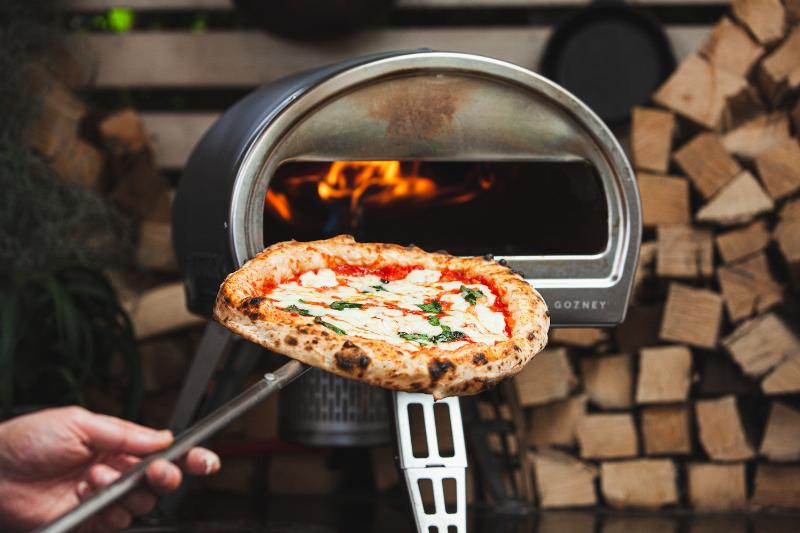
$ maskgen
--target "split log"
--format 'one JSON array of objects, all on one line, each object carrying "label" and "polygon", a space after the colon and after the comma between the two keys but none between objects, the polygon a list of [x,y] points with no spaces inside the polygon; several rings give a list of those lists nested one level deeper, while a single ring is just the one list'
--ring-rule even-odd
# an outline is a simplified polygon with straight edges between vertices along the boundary
[{"label": "split log", "polygon": [[784,4],[786,11],[787,18],[789,23],[792,24],[800,22],[800,0],[784,0]]},{"label": "split log", "polygon": [[633,507],[656,508],[677,503],[676,473],[673,461],[665,459],[637,459],[617,462],[604,462],[601,466],[601,490],[606,501],[611,507],[620,508]]},{"label": "split log", "polygon": [[731,510],[744,508],[747,497],[747,491],[745,467],[744,463],[730,464],[689,463],[688,468],[688,493],[690,504],[694,509],[703,510]]},{"label": "split log", "polygon": [[520,405],[525,406],[539,405],[567,397],[576,384],[576,379],[569,362],[566,349],[562,348],[545,349],[530,361],[525,367],[514,379]]},{"label": "split log", "polygon": [[631,152],[634,169],[663,173],[667,172],[669,164],[669,157],[672,147],[672,141],[675,125],[675,118],[673,113],[663,110],[640,107],[634,107],[632,112],[631,141]]},{"label": "split log", "polygon": [[793,283],[796,287],[800,287],[800,217],[796,218],[783,218],[774,229],[773,236],[776,242],[785,262]]},{"label": "split log", "polygon": [[579,395],[531,409],[528,427],[528,444],[536,447],[559,446],[572,447],[576,441],[576,430],[578,422],[585,415],[587,399],[586,395]]},{"label": "split log", "polygon": [[759,46],[742,28],[727,17],[723,17],[716,25],[699,51],[700,55],[707,59],[709,63],[723,70],[742,77],[747,77],[751,69],[764,52],[763,47]]},{"label": "split log", "polygon": [[773,102],[781,101],[787,94],[800,88],[800,26],[796,26],[785,40],[761,62],[758,76],[758,80],[763,90]]},{"label": "split log", "polygon": [[800,508],[800,485],[797,481],[800,477],[800,466],[779,466],[764,464],[759,464],[756,469],[754,494],[751,503],[754,508],[776,507],[783,508]]},{"label": "split log", "polygon": [[593,511],[563,511],[551,510],[547,512],[539,514],[536,526],[536,533],[561,533],[565,532],[576,533],[595,533],[596,513]]},{"label": "split log", "polygon": [[660,277],[686,278],[709,277],[713,274],[713,238],[711,230],[696,228],[686,225],[668,225],[657,227],[657,236],[656,274]]},{"label": "split log", "polygon": [[689,224],[691,219],[689,196],[689,185],[687,180],[681,177],[667,176],[660,176],[638,172],[637,178],[642,206],[643,222],[644,226],[654,226],[666,224]]},{"label": "split log", "polygon": [[800,411],[780,402],[772,402],[764,436],[758,453],[772,461],[797,461],[800,457]]},{"label": "split log", "polygon": [[699,439],[705,451],[712,460],[725,461],[737,461],[750,459],[754,456],[754,452],[747,440],[742,424],[734,395],[717,399],[696,401],[695,411],[699,433]]},{"label": "split log", "polygon": [[172,224],[161,222],[143,221],[140,227],[139,243],[136,260],[138,266],[145,269],[174,273],[178,273],[178,267],[172,241]]},{"label": "split log", "polygon": [[765,378],[761,383],[761,387],[765,394],[771,395],[795,393],[800,392],[800,354],[794,354],[786,359],[780,364],[769,374]]},{"label": "split log", "polygon": [[607,329],[595,328],[558,328],[550,331],[549,336],[550,343],[557,343],[572,347],[583,348],[591,348],[602,344],[606,344],[609,340],[609,335]]},{"label": "split log", "polygon": [[635,301],[645,297],[645,284],[647,280],[654,278],[657,249],[657,242],[653,241],[641,242],[639,254],[639,261],[635,272],[632,293],[632,299]]},{"label": "split log", "polygon": [[586,415],[579,420],[576,433],[580,448],[580,454],[582,458],[620,458],[637,456],[638,450],[638,442],[632,415],[628,413],[620,413],[616,414],[594,414]]},{"label": "split log", "polygon": [[705,289],[699,289],[676,283],[671,283],[669,289],[667,300],[659,334],[660,339],[668,342],[683,343],[702,348],[714,349],[717,344],[722,313],[723,300],[719,294]]},{"label": "split log", "polygon": [[731,107],[741,101],[749,101],[753,99],[752,91],[743,77],[732,74],[713,65],[693,53],[687,57],[653,96],[655,102],[701,125],[711,129],[723,129],[732,126],[735,118],[731,116]]},{"label": "split log", "polygon": [[626,408],[632,406],[632,378],[631,359],[628,354],[615,355],[599,357],[583,357],[580,362],[581,372],[585,389],[591,402],[605,409]]},{"label": "split log", "polygon": [[[679,521],[674,517],[662,515],[656,516],[644,514],[615,513],[605,515],[603,519],[603,526],[600,533],[629,533],[636,532],[659,533],[677,533],[678,529]],[[564,528],[563,532],[569,531]]]},{"label": "split log", "polygon": [[169,337],[150,340],[139,343],[139,349],[142,373],[142,385],[145,392],[150,393],[158,392],[170,386],[179,385],[185,377],[188,367],[190,350],[187,342],[183,339]]},{"label": "split log", "polygon": [[710,222],[721,225],[727,225],[747,223],[760,214],[772,210],[774,206],[774,202],[766,193],[754,177],[748,171],[743,171],[696,212],[696,220],[704,222]]},{"label": "split log", "polygon": [[142,121],[138,113],[132,109],[125,109],[107,116],[99,125],[99,130],[103,144],[112,155],[119,156],[126,154],[135,153],[145,149],[148,145],[148,141]]},{"label": "split log", "polygon": [[778,111],[767,114],[762,114],[751,120],[745,122],[725,134],[722,138],[722,143],[726,150],[732,154],[745,159],[754,159],[764,152],[783,143],[791,138],[789,128],[789,119],[785,112]]},{"label": "split log", "polygon": [[709,132],[704,132],[697,135],[675,152],[673,157],[678,166],[683,170],[704,198],[710,198],[738,175],[742,170],[738,163],[730,155],[717,135]]},{"label": "split log", "polygon": [[679,455],[690,454],[692,450],[692,442],[689,421],[689,408],[684,404],[675,404],[673,405],[658,405],[648,406],[641,409],[641,427],[643,438],[645,455]]},{"label": "split log", "polygon": [[762,252],[752,257],[737,263],[718,268],[717,275],[723,297],[730,320],[736,322],[767,310],[781,302],[783,298],[783,288],[772,277],[766,257]]},{"label": "split log", "polygon": [[786,202],[780,210],[779,212],[779,216],[781,220],[791,220],[800,219],[800,198],[795,198]]},{"label": "split log", "polygon": [[773,199],[781,199],[790,195],[800,189],[800,145],[796,139],[788,139],[783,143],[763,152],[755,161],[758,173],[767,191]]},{"label": "split log", "polygon": [[768,372],[789,356],[800,353],[800,341],[792,330],[772,312],[746,322],[741,325],[721,341],[721,345],[729,352],[745,373],[752,377],[758,377]]},{"label": "split log", "polygon": [[764,249],[769,243],[770,237],[765,220],[759,219],[744,227],[731,230],[721,233],[716,236],[716,244],[722,258],[726,262],[731,262],[739,260]]},{"label": "split log", "polygon": [[127,310],[131,319],[136,339],[143,339],[187,327],[204,323],[205,319],[187,311],[185,291],[182,283],[176,282],[149,290],[130,303]]},{"label": "split log", "polygon": [[636,402],[639,404],[675,402],[685,400],[688,396],[691,377],[692,355],[688,348],[681,346],[667,346],[642,349],[640,356],[639,372],[636,393]]},{"label": "split log", "polygon": [[641,348],[657,344],[659,340],[660,325],[663,319],[663,307],[659,305],[638,305],[629,308],[625,321],[615,328],[613,332],[619,349],[623,352],[630,353],[638,352]]},{"label": "split log", "polygon": [[541,508],[554,508],[575,507],[595,505],[597,501],[594,481],[597,476],[597,469],[593,466],[564,453],[553,450],[544,450],[534,454],[534,469],[537,491]]},{"label": "split log", "polygon": [[[800,131],[800,101],[798,101],[791,113],[791,118],[794,125],[795,131]],[[796,1],[800,2],[800,0]]]},{"label": "split log", "polygon": [[733,14],[742,24],[746,26],[759,42],[766,45],[774,43],[783,37],[785,29],[786,19],[785,11],[780,0],[733,0],[731,5]]}]

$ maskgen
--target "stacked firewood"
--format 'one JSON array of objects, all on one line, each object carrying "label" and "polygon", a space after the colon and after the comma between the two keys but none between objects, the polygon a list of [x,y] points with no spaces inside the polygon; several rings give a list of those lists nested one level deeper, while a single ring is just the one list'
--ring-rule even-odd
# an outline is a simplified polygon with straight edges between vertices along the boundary
[{"label": "stacked firewood", "polygon": [[605,505],[616,508],[685,506],[699,510],[779,507],[800,508],[800,338],[796,306],[800,279],[800,90],[800,3],[775,0],[733,0],[731,17],[722,18],[699,52],[688,57],[654,94],[652,105],[633,110],[630,151],[641,194],[645,232],[632,307],[625,323],[612,332],[592,329],[552,331],[550,347],[534,359],[515,380],[518,397],[528,414],[527,443],[539,506],[547,508]]}]

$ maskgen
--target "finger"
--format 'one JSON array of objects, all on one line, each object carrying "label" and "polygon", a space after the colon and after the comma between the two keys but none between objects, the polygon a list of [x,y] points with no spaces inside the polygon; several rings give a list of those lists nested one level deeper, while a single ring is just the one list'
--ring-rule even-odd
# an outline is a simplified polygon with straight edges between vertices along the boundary
[{"label": "finger", "polygon": [[122,475],[119,471],[105,464],[96,464],[89,469],[88,478],[88,482],[94,490],[104,487],[111,484],[118,479]]},{"label": "finger", "polygon": [[141,455],[152,453],[168,446],[174,440],[169,430],[159,431],[109,416],[95,414],[85,411],[76,417],[75,422],[78,428],[83,434],[84,444],[96,450],[117,452]]},{"label": "finger", "polygon": [[132,523],[132,517],[130,513],[122,507],[118,505],[114,505],[109,507],[100,513],[99,518],[100,522],[108,528],[112,530],[119,530],[127,528]]},{"label": "finger", "polygon": [[141,462],[141,458],[132,455],[124,454],[114,454],[116,455],[109,456],[102,459],[102,463],[111,467],[120,472],[125,472],[140,462]]},{"label": "finger", "polygon": [[146,473],[147,480],[151,487],[159,494],[164,494],[173,491],[178,488],[182,479],[182,475],[180,469],[173,464],[163,459],[158,459],[148,466]]},{"label": "finger", "polygon": [[145,489],[137,489],[129,494],[120,501],[120,505],[132,515],[137,516],[148,513],[154,509],[157,500],[153,493]]},{"label": "finger", "polygon": [[190,450],[180,463],[181,468],[187,473],[191,475],[208,475],[216,473],[220,468],[221,465],[219,457],[213,452],[207,449],[198,447]]}]

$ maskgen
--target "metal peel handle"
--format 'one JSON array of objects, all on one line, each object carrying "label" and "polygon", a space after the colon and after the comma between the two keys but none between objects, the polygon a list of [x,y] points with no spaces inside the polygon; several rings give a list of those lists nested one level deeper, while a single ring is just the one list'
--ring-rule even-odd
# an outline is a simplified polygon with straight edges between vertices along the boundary
[{"label": "metal peel handle", "polygon": [[159,458],[173,461],[185,455],[190,449],[206,440],[265,399],[271,394],[283,388],[310,368],[297,361],[291,361],[272,373],[268,373],[257,383],[192,426],[177,437],[171,446],[158,453],[148,456],[113,483],[101,489],[75,508],[49,523],[36,529],[33,533],[66,533],[97,513],[136,487],[143,478],[148,465]]}]

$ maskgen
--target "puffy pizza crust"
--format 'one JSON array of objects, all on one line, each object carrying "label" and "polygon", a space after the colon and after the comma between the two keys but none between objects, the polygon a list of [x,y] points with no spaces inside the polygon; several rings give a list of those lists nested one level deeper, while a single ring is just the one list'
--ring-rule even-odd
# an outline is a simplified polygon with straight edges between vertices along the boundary
[{"label": "puffy pizza crust", "polygon": [[[379,243],[357,243],[351,236],[341,235],[330,239],[308,242],[281,242],[267,248],[225,279],[218,294],[214,310],[214,317],[225,326],[247,339],[269,349],[342,376],[393,390],[431,393],[437,399],[449,396],[475,394],[492,387],[499,381],[518,373],[527,362],[546,345],[550,314],[540,294],[509,268],[491,259],[457,257],[440,253],[428,253],[418,248]],[[452,351],[429,347],[411,351],[382,341],[335,333],[305,317],[292,315],[275,307],[270,301],[257,295],[255,288],[266,282],[276,284],[299,273],[328,267],[336,262],[375,268],[396,265],[442,270],[448,269],[486,280],[507,307],[512,337],[494,345],[470,344]]]}]

